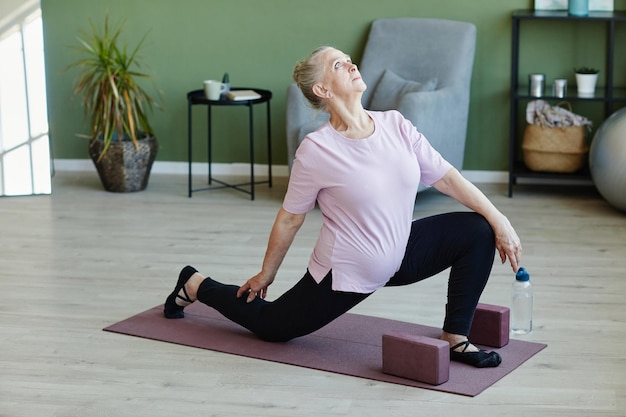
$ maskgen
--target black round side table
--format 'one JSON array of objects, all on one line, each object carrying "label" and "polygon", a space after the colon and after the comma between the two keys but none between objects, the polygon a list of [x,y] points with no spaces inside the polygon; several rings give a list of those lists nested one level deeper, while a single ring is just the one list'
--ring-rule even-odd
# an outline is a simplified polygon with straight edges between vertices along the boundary
[{"label": "black round side table", "polygon": [[[231,91],[252,90],[259,94],[260,98],[245,100],[231,100],[223,97],[218,100],[210,100],[206,98],[204,90],[196,90],[187,92],[188,110],[188,195],[190,199],[193,192],[226,188],[233,188],[251,195],[251,200],[255,199],[255,185],[267,183],[270,187],[272,186],[271,135],[270,101],[272,97],[271,91],[254,88],[239,88],[231,88]],[[249,140],[250,162],[250,182],[231,184],[217,179],[212,176],[211,166],[212,162],[212,121],[211,110],[213,106],[247,106],[249,110]],[[208,132],[207,136],[208,146],[208,182],[209,186],[214,182],[220,184],[220,186],[207,187],[196,189],[192,189],[192,140],[193,136],[192,131],[192,107],[195,105],[207,105],[207,114]],[[267,125],[267,147],[268,169],[268,179],[261,181],[255,181],[254,174],[254,128],[253,107],[258,104],[266,103]],[[249,186],[249,189],[243,187]]]}]

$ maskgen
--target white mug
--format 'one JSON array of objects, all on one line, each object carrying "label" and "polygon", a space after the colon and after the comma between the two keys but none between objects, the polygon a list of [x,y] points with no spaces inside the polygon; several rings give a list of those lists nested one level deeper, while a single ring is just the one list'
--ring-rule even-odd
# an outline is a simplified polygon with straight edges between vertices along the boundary
[{"label": "white mug", "polygon": [[219,100],[222,93],[226,92],[226,84],[220,82],[215,80],[204,80],[204,89],[206,97],[210,100]]}]

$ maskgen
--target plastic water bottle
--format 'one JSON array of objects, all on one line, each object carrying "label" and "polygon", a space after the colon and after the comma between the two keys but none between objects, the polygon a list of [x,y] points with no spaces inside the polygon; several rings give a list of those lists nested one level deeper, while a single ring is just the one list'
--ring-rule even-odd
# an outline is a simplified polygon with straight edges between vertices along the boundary
[{"label": "plastic water bottle", "polygon": [[532,330],[533,291],[532,284],[528,273],[524,267],[520,267],[516,274],[516,279],[512,287],[511,329],[513,334],[529,334]]}]

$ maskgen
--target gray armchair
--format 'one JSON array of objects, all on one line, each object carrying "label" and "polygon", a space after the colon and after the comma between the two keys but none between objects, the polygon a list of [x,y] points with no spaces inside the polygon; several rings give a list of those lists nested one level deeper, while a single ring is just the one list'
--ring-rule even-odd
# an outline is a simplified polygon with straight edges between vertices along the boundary
[{"label": "gray armchair", "polygon": [[[469,107],[470,85],[474,58],[476,31],[474,24],[447,20],[416,18],[393,18],[375,20],[372,25],[359,69],[368,87],[363,96],[364,107],[373,110],[397,109],[421,131],[436,149],[453,165],[461,171],[463,163]],[[288,160],[290,168],[297,148],[304,137],[328,120],[328,116],[312,109],[296,85],[292,84],[288,88],[286,117]]]}]

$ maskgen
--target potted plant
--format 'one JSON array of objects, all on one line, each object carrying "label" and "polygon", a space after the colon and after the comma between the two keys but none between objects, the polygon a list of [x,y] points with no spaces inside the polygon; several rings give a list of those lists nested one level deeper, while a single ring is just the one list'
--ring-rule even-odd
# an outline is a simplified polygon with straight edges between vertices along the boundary
[{"label": "potted plant", "polygon": [[582,97],[590,97],[594,96],[599,70],[595,68],[587,67],[579,67],[575,69],[575,73],[578,92],[578,95]]},{"label": "potted plant", "polygon": [[139,84],[138,79],[151,77],[147,74],[137,70],[140,66],[138,53],[147,33],[133,50],[129,50],[126,43],[120,39],[123,29],[123,22],[111,29],[107,15],[105,17],[103,30],[99,30],[90,19],[90,31],[81,31],[79,51],[82,56],[68,67],[78,70],[74,93],[82,97],[82,103],[89,122],[89,134],[85,135],[89,140],[89,152],[105,190],[115,192],[130,192],[144,190],[147,186],[151,168],[156,156],[158,144],[145,112],[158,104]]}]

